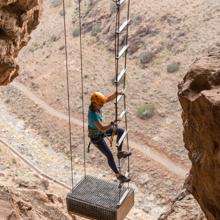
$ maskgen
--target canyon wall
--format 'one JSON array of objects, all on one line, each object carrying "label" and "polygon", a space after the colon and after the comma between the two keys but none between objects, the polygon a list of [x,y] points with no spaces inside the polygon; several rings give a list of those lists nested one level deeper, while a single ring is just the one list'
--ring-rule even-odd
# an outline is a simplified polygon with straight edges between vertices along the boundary
[{"label": "canyon wall", "polygon": [[14,79],[18,74],[19,66],[16,62],[15,59],[19,53],[20,49],[26,45],[30,39],[30,34],[36,27],[38,25],[41,12],[42,4],[42,0],[1,0],[0,3],[0,64],[0,85],[6,85]]},{"label": "canyon wall", "polygon": [[209,220],[220,220],[220,50],[216,48],[210,51],[208,55],[196,60],[193,64],[181,83],[179,85],[179,89],[178,96],[183,110],[182,115],[184,130],[183,134],[185,146],[188,151],[189,157],[192,163],[192,167],[188,178],[186,182],[187,189],[191,192],[200,205]]}]

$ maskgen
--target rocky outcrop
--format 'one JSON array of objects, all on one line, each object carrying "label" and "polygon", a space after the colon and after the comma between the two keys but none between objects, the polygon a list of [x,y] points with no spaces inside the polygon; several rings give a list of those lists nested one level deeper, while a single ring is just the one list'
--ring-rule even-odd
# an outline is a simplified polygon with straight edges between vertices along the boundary
[{"label": "rocky outcrop", "polygon": [[187,189],[191,192],[200,205],[209,220],[220,220],[220,49],[214,49],[207,56],[195,61],[190,70],[179,85],[179,98],[183,111],[182,115],[184,130],[183,134],[185,145],[188,151],[189,157],[192,163],[190,174],[186,182]]},{"label": "rocky outcrop", "polygon": [[1,16],[0,23],[0,85],[5,85],[12,81],[18,74],[19,67],[16,63],[15,59],[17,56],[20,49],[26,45],[30,38],[30,34],[34,28],[38,25],[39,21],[40,14],[42,2],[42,0],[0,0],[0,18]]},{"label": "rocky outcrop", "polygon": [[162,213],[158,219],[159,220],[187,220],[191,219],[196,220],[206,220],[206,219],[200,208],[198,204],[192,196],[191,194],[184,190],[173,200],[171,204],[168,208],[165,213]]},{"label": "rocky outcrop", "polygon": [[66,220],[70,220],[70,217],[65,212],[64,205],[62,199],[52,194],[47,194],[44,192],[37,190],[17,190],[10,188],[4,186],[0,184],[0,219],[17,220],[24,219],[43,220],[50,219],[59,220],[61,219]]},{"label": "rocky outcrop", "polygon": [[66,197],[67,190],[60,187],[47,179],[44,178],[37,173],[32,170],[29,166],[13,154],[5,145],[0,142],[0,220],[49,220],[47,219],[56,220],[68,220],[72,219],[68,214],[66,210],[65,195]]}]

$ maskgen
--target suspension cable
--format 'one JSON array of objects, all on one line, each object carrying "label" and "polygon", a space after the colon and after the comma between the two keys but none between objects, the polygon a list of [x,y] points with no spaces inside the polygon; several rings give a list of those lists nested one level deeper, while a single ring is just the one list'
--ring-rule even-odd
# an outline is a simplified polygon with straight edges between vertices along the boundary
[{"label": "suspension cable", "polygon": [[[115,77],[115,82],[116,80],[117,82],[119,67],[119,59],[117,58],[119,51],[119,34],[117,34],[118,28],[119,30],[120,20],[120,8],[116,3],[117,10],[116,14],[116,18],[115,35],[115,74],[116,72]],[[116,82],[116,89],[115,87],[116,91],[116,95],[115,110],[115,116],[116,128],[118,127],[117,122],[118,124],[118,105],[117,101],[118,87],[118,83]],[[121,167],[119,163],[120,168],[119,169],[120,173],[121,171]],[[120,164],[120,159],[119,162]]]},{"label": "suspension cable", "polygon": [[[129,21],[130,17],[130,0],[128,0],[127,18],[127,21]],[[127,25],[126,34],[126,46],[128,43],[129,27],[129,25]],[[127,134],[127,150],[130,151],[129,138],[129,134]],[[126,130],[128,129],[128,125],[127,114],[125,114],[125,124]],[[127,172],[130,173],[130,159],[128,156],[127,160],[128,160]],[[127,69],[127,57],[128,53],[126,50],[125,57],[125,61],[124,66],[125,64],[125,69]],[[127,109],[126,102],[126,98],[124,95],[124,109]],[[126,73],[124,76],[124,88],[125,90],[126,77]],[[129,188],[129,184],[128,182],[128,186]]]},{"label": "suspension cable", "polygon": [[84,82],[83,65],[83,58],[82,41],[82,30],[81,13],[81,0],[78,0],[78,4],[79,10],[78,9],[79,15],[79,23],[80,39],[80,61],[81,77],[81,91],[82,99],[81,97],[82,103],[82,112],[83,128],[83,136],[84,152],[84,176],[86,176],[86,150],[85,133],[85,116],[84,99]]},{"label": "suspension cable", "polygon": [[68,61],[68,57],[67,40],[66,22],[66,13],[65,0],[63,0],[63,10],[64,14],[63,18],[64,24],[64,32],[65,48],[65,52],[66,70],[66,76],[67,90],[67,94],[68,110],[68,114],[69,132],[69,143],[71,162],[71,171],[72,185],[72,189],[73,187],[73,158],[72,141],[71,123],[70,100],[70,96],[69,83],[69,74]]},{"label": "suspension cable", "polygon": [[[120,39],[119,34],[117,34],[118,29],[119,31],[120,21],[120,5],[118,5],[118,1],[115,1],[116,5],[116,18],[115,35],[115,72],[116,92],[115,112],[115,116],[116,128],[118,127],[117,122],[118,124],[118,104],[117,100],[118,92],[118,84],[117,80],[118,78],[119,64],[119,60],[118,56],[119,52],[119,43]],[[119,202],[121,198],[122,189],[122,185],[123,184],[119,183]],[[120,159],[118,160],[119,166],[119,171],[121,174],[121,163]]]}]

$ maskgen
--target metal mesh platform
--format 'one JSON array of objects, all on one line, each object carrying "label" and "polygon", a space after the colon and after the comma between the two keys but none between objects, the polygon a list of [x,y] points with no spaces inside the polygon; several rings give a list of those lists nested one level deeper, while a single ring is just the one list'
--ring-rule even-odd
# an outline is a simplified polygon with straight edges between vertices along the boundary
[{"label": "metal mesh platform", "polygon": [[[101,220],[120,220],[124,219],[132,207],[134,203],[134,191],[126,187],[122,187],[120,193],[119,190],[118,185],[114,183],[110,183],[106,181],[95,178],[96,177],[86,176],[67,196],[66,201],[67,199],[67,208],[69,213],[72,214],[83,216],[87,218]],[[124,198],[123,202],[119,200]],[[119,193],[121,194],[119,198]],[[120,201],[122,203],[119,205]]]}]

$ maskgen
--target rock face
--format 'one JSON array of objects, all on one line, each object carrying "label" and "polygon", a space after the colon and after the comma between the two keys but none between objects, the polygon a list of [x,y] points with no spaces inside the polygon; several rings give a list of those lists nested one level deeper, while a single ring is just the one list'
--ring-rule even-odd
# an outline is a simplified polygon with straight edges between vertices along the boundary
[{"label": "rock face", "polygon": [[26,45],[30,38],[30,34],[33,29],[38,25],[42,2],[42,0],[0,0],[0,18],[1,16],[0,23],[0,85],[5,85],[12,81],[18,74],[19,65],[16,64],[15,59],[17,56],[20,49]]},{"label": "rock face", "polygon": [[161,216],[157,219],[160,220],[187,220],[191,219],[196,220],[206,220],[206,219],[200,208],[198,204],[192,196],[188,192],[184,190],[172,201],[171,205],[165,213],[161,214]]},{"label": "rock face", "polygon": [[25,219],[42,220],[50,219],[57,220],[70,220],[70,217],[65,213],[64,206],[61,199],[52,194],[47,194],[38,190],[20,190],[10,189],[0,184],[0,219],[15,220]]},{"label": "rock face", "polygon": [[188,189],[193,195],[200,205],[209,220],[220,220],[220,50],[216,49],[209,52],[208,56],[207,56],[195,61],[190,70],[179,85],[179,91],[178,95],[183,111],[182,115],[184,130],[183,134],[185,146],[188,151],[189,157],[192,163],[190,174],[186,182],[186,185]]}]

